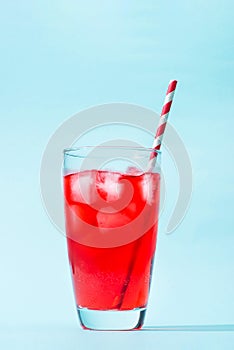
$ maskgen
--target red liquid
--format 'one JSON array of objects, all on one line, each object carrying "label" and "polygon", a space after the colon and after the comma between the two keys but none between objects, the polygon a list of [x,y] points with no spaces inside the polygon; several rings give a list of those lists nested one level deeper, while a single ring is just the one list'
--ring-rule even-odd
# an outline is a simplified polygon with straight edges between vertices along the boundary
[{"label": "red liquid", "polygon": [[[157,222],[159,199],[159,174],[128,175],[94,170],[64,176],[64,186],[65,206],[68,252],[77,306],[97,310],[129,310],[146,306],[148,298],[152,265],[155,251],[157,232]],[[116,240],[115,246],[108,243],[105,247],[101,247],[103,237],[108,239],[108,235]],[[113,233],[112,228],[116,226],[120,229],[129,224],[127,232],[120,233],[118,238],[118,230]],[[88,246],[81,241],[86,237],[93,246]],[[91,234],[88,224],[95,230]],[[140,218],[136,223],[135,218]],[[95,240],[100,237],[101,241]],[[118,245],[119,236],[120,240]]]}]

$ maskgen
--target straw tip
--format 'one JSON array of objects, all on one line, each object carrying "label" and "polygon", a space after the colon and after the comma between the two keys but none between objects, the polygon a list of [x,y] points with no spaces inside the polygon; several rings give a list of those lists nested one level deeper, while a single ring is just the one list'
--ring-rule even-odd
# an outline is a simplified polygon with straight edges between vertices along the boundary
[{"label": "straw tip", "polygon": [[171,79],[173,80],[170,80],[169,84],[173,83],[176,84],[179,82],[175,79]]},{"label": "straw tip", "polygon": [[169,83],[167,91],[167,95],[168,94],[172,92],[175,91],[177,84],[177,80],[171,80]]}]

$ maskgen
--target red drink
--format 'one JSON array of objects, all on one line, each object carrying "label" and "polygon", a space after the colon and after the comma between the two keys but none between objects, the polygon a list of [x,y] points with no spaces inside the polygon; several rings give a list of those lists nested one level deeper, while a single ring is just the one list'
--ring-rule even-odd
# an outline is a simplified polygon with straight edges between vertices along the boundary
[{"label": "red drink", "polygon": [[113,172],[92,170],[80,172],[64,176],[64,189],[67,239],[69,259],[71,268],[76,301],[78,308],[85,308],[93,310],[129,310],[146,307],[148,298],[152,267],[156,245],[159,201],[159,185],[160,175],[155,173],[133,174],[124,174]]}]

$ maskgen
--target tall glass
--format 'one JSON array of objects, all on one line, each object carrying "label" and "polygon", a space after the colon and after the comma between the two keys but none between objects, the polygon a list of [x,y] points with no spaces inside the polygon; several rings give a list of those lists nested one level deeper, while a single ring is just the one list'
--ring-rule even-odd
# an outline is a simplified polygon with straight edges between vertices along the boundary
[{"label": "tall glass", "polygon": [[[146,311],[156,245],[159,207],[160,171],[160,152],[151,149],[140,147],[92,147],[87,146],[74,149],[64,149],[64,197],[67,244],[75,297],[79,318],[83,328],[99,330],[121,330],[138,329],[142,327]],[[154,152],[156,161],[149,168],[149,160]]]}]

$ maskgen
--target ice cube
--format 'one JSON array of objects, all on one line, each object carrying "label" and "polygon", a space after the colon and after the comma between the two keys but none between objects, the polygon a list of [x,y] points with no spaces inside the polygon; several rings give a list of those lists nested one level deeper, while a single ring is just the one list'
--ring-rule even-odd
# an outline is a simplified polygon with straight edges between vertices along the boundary
[{"label": "ice cube", "polygon": [[101,209],[103,210],[98,212],[96,217],[98,226],[100,228],[114,228],[119,227],[125,225],[131,221],[131,218],[127,216],[127,215],[117,211],[112,207],[108,206],[110,207],[105,207]]},{"label": "ice cube", "polygon": [[153,201],[154,203],[156,199],[156,193],[158,186],[157,187],[158,182],[158,179],[157,174],[153,174],[147,173],[143,175],[145,176],[144,177],[142,181],[142,187],[143,197],[146,202],[151,205],[152,205]]},{"label": "ice cube", "polygon": [[131,166],[127,168],[126,173],[126,174],[131,175],[137,175],[135,176],[142,174],[142,171],[139,169],[135,167]]},{"label": "ice cube", "polygon": [[101,172],[99,170],[96,175],[96,179],[95,183],[97,190],[99,194],[105,201],[109,202],[118,200],[120,196],[122,188],[122,184],[119,182],[121,175],[120,173],[109,172],[105,171]]},{"label": "ice cube", "polygon": [[73,175],[73,180],[72,178],[71,186],[72,196],[74,201],[88,204],[92,203],[94,200],[94,193],[95,173],[92,171],[84,171]]}]

